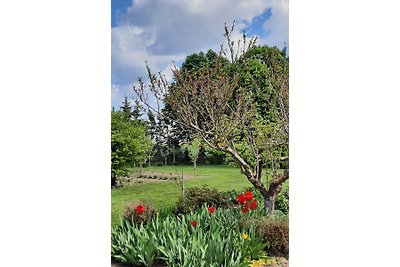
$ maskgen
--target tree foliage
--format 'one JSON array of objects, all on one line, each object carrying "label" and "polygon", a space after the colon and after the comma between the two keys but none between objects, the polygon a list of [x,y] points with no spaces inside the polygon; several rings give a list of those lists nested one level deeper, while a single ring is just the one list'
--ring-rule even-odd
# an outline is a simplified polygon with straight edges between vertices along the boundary
[{"label": "tree foliage", "polygon": [[135,164],[142,164],[146,158],[147,155],[152,146],[151,139],[146,136],[146,130],[144,126],[137,122],[131,122],[128,113],[123,111],[111,112],[111,169],[112,185],[115,185],[117,176],[128,176],[128,171],[127,167],[132,166]]},{"label": "tree foliage", "polygon": [[190,143],[186,143],[181,146],[182,149],[188,151],[188,154],[190,158],[194,165],[194,169],[196,169],[196,165],[197,161],[200,151],[201,146],[201,142],[198,138],[194,138]]}]

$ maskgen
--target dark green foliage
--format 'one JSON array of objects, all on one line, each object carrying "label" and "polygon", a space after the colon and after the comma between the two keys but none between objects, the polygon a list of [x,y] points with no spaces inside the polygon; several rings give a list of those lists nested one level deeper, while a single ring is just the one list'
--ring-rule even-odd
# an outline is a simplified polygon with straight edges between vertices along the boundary
[{"label": "dark green foliage", "polygon": [[275,209],[278,210],[282,211],[284,214],[288,215],[289,213],[289,187],[288,187],[283,190],[277,195],[275,205]]},{"label": "dark green foliage", "polygon": [[143,107],[141,106],[139,101],[137,99],[135,102],[135,106],[134,106],[132,111],[131,114],[133,120],[136,121],[143,121],[139,118],[143,115]]},{"label": "dark green foliage", "polygon": [[202,208],[200,207],[207,203],[209,206],[218,207],[228,207],[229,201],[227,197],[224,193],[220,192],[215,188],[212,188],[206,185],[200,187],[194,187],[190,188],[185,191],[185,198],[180,198],[174,211],[175,214],[186,214],[192,210],[196,210]]},{"label": "dark green foliage", "polygon": [[120,106],[121,111],[127,114],[128,118],[131,119],[131,112],[132,106],[131,106],[129,101],[128,100],[127,95],[126,97],[125,95],[124,100],[122,104],[124,105]]},{"label": "dark green foliage", "polygon": [[224,153],[218,150],[212,149],[207,146],[204,149],[205,156],[206,158],[206,162],[209,164],[214,164],[212,165],[219,164],[223,164],[225,160],[225,156],[226,157]]},{"label": "dark green foliage", "polygon": [[225,58],[221,57],[216,53],[210,49],[210,51],[209,49],[205,55],[203,52],[191,54],[192,55],[187,56],[185,60],[182,65],[181,69],[184,71],[188,71],[192,73],[194,73],[199,70],[201,69],[208,68],[214,68],[216,64],[217,58],[219,58],[219,59],[223,65],[227,65],[228,61]]},{"label": "dark green foliage", "polygon": [[274,123],[273,114],[270,113],[271,105],[274,101],[274,91],[273,93],[275,73],[288,72],[289,64],[289,60],[286,54],[286,50],[281,50],[277,47],[259,46],[254,46],[246,52],[240,59],[229,66],[229,71],[230,73],[239,75],[239,85],[244,88],[246,88],[257,104],[258,114],[260,114],[262,118]]}]

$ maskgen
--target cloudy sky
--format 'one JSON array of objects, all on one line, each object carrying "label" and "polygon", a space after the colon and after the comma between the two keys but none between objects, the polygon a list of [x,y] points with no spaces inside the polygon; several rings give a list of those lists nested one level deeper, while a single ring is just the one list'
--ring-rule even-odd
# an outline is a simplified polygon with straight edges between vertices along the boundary
[{"label": "cloudy sky", "polygon": [[111,15],[111,47],[112,51],[111,82],[111,105],[118,109],[125,95],[133,97],[132,85],[137,82],[137,77],[146,77],[145,62],[146,60],[153,71],[162,71],[168,73],[174,61],[179,66],[188,54],[212,49],[218,52],[220,44],[225,42],[223,35],[225,21],[229,26],[235,19],[236,23],[236,31],[233,35],[239,38],[241,31],[246,31],[247,35],[258,35],[258,44],[275,45],[282,48],[285,44],[289,45],[288,27],[289,0],[186,0],[112,0]]}]

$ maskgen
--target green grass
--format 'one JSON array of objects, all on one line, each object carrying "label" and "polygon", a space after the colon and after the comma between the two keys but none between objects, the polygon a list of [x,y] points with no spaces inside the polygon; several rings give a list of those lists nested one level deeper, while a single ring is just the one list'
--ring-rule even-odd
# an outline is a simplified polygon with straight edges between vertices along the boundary
[{"label": "green grass", "polygon": [[[132,200],[146,200],[153,204],[157,211],[162,211],[171,210],[178,200],[181,193],[181,187],[178,181],[169,181],[168,182],[135,184],[135,185],[120,188],[112,189],[111,193],[112,207],[112,225],[117,224],[121,215],[122,215],[126,205]],[[185,180],[185,188],[200,186],[206,184],[219,190],[223,191],[235,189],[239,190],[252,185],[241,172],[239,168],[217,165],[198,165],[196,171],[193,170],[193,166],[187,165],[182,165],[178,166],[161,166],[146,168],[142,169],[146,171],[163,172],[167,174],[172,174],[180,177],[182,170],[185,175],[195,175],[194,179]],[[139,173],[139,168],[132,168],[130,172]]]},{"label": "green grass", "polygon": [[[178,200],[181,193],[181,186],[179,182],[175,181],[164,181],[157,183],[145,183],[113,189],[111,190],[112,214],[112,225],[119,223],[120,217],[123,213],[126,206],[131,200],[144,200],[148,201],[160,212],[167,212],[172,210]],[[241,174],[240,168],[231,167],[220,165],[198,165],[195,172],[192,165],[180,165],[178,166],[161,166],[142,168],[146,172],[151,171],[161,173],[172,174],[180,177],[183,170],[184,175],[195,175],[195,178],[185,180],[185,188],[200,186],[205,184],[216,188],[220,191],[237,190],[252,186],[243,173]],[[139,168],[130,168],[131,173],[140,173]]]}]

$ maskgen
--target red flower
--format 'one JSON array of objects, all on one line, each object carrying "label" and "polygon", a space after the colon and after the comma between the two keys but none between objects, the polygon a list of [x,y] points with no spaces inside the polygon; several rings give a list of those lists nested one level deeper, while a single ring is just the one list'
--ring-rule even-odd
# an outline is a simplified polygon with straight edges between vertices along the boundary
[{"label": "red flower", "polygon": [[251,210],[254,210],[257,206],[257,202],[256,201],[252,201],[250,207]]},{"label": "red flower", "polygon": [[248,208],[249,206],[249,204],[248,203],[244,203],[244,208]]},{"label": "red flower", "polygon": [[253,196],[251,192],[247,191],[246,193],[245,191],[245,197],[244,195],[245,200],[249,201],[253,200]]},{"label": "red flower", "polygon": [[216,209],[214,208],[216,207],[209,207],[208,209],[209,213],[214,213]]},{"label": "red flower", "polygon": [[191,222],[191,224],[193,227],[197,226],[197,221],[195,220]]},{"label": "red flower", "polygon": [[240,204],[243,204],[245,201],[245,197],[241,194],[239,194],[237,199]]},{"label": "red flower", "polygon": [[145,210],[143,206],[139,204],[136,208],[136,212],[139,213],[143,213]]},{"label": "red flower", "polygon": [[242,212],[245,213],[249,212],[248,211],[248,209],[246,208],[242,208]]}]

